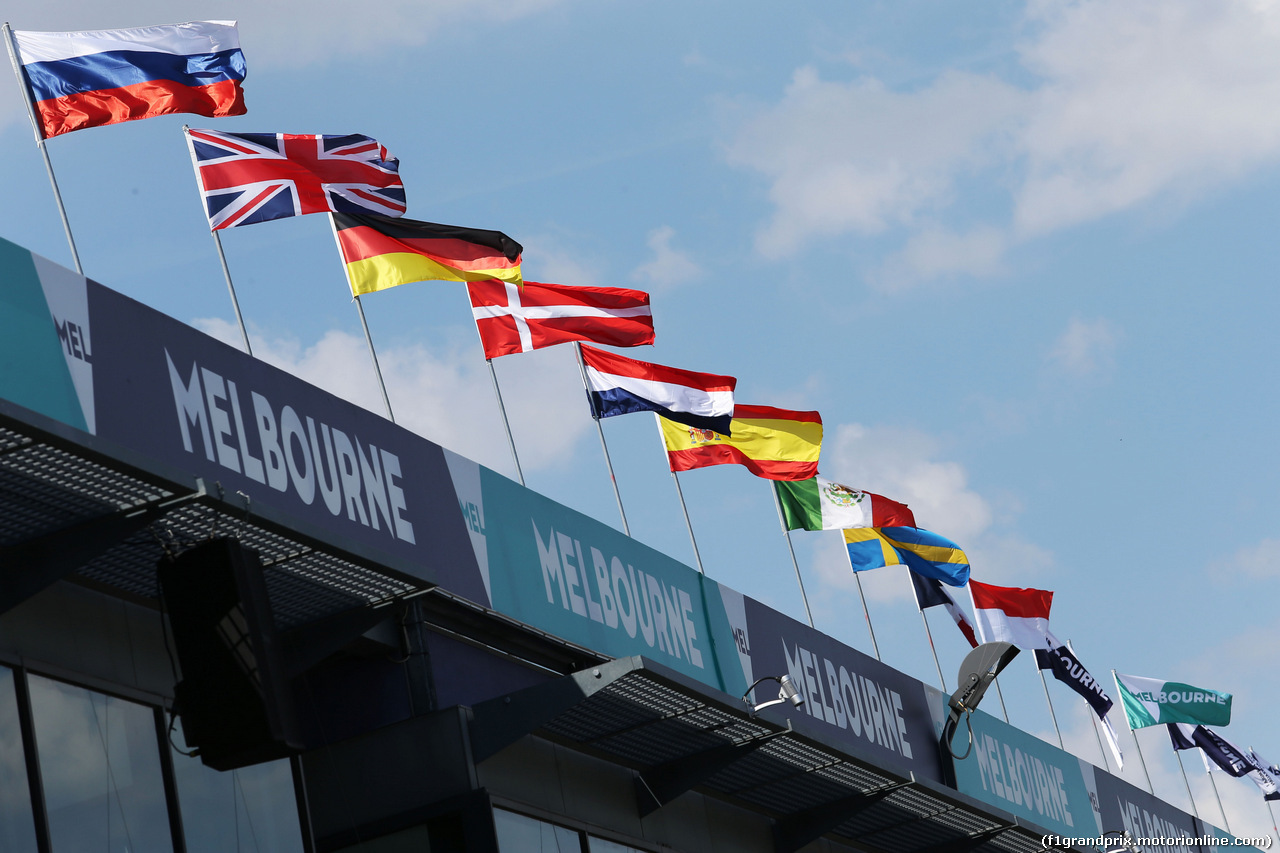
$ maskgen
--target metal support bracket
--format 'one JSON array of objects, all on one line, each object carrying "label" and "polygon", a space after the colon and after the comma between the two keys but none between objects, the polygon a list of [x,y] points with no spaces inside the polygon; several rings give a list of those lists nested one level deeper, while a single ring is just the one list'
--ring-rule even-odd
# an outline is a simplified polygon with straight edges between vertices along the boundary
[{"label": "metal support bracket", "polygon": [[638,808],[641,817],[647,816],[686,791],[690,790],[731,765],[751,754],[772,738],[792,733],[789,720],[787,729],[772,732],[742,741],[726,743],[649,768],[638,775],[636,782]]},{"label": "metal support bracket", "polygon": [[206,495],[203,482],[198,480],[199,488],[194,492],[83,520],[62,528],[42,534],[18,543],[0,547],[0,614],[8,611],[70,574],[76,571],[121,542],[154,522],[175,506]]},{"label": "metal support bracket", "polygon": [[777,821],[774,826],[775,850],[779,853],[793,853],[860,813],[877,804],[896,791],[912,784],[909,780],[884,786],[867,792],[857,793],[826,803]]}]

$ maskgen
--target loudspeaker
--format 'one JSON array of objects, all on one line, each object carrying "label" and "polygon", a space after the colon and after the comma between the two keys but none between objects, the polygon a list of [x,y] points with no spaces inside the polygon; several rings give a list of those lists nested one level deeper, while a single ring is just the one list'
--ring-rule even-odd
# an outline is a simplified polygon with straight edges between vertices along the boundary
[{"label": "loudspeaker", "polygon": [[183,678],[175,687],[176,706],[188,747],[196,750],[205,764],[222,771],[295,754],[302,746],[280,639],[275,629],[259,556],[233,538],[212,539],[186,551],[174,559],[163,559],[157,569],[174,643]]}]

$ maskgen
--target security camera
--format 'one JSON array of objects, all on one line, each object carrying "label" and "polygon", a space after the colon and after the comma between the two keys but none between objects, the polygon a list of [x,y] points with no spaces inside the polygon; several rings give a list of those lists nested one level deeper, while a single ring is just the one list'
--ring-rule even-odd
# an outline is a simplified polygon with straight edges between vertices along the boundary
[{"label": "security camera", "polygon": [[[750,710],[753,716],[764,708],[790,701],[797,709],[804,704],[805,699],[788,675],[768,676],[756,680],[742,696],[742,700]],[[777,697],[779,698],[756,704],[749,698],[756,686],[765,681],[775,681],[781,686]]]},{"label": "security camera", "polygon": [[803,705],[805,700],[793,683],[788,675],[782,675],[779,680],[780,685],[779,698],[789,700],[794,706],[798,708]]}]

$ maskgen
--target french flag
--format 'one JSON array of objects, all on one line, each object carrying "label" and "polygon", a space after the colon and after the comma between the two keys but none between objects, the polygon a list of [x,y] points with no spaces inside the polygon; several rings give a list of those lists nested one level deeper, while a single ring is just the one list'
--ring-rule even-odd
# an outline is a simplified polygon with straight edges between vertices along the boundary
[{"label": "french flag", "polygon": [[1053,592],[1039,589],[1002,587],[971,581],[969,585],[979,634],[984,642],[1007,641],[1024,650],[1048,649],[1053,647],[1048,623]]},{"label": "french flag", "polygon": [[13,31],[25,81],[45,139],[75,130],[174,113],[191,113],[212,118],[245,114],[242,85],[246,70],[235,21],[205,21],[127,29],[71,32]]},{"label": "french flag", "polygon": [[735,377],[696,372],[639,361],[582,345],[581,350],[593,415],[597,419],[636,412],[651,411],[673,421],[729,436],[734,409],[733,391],[736,385]]}]

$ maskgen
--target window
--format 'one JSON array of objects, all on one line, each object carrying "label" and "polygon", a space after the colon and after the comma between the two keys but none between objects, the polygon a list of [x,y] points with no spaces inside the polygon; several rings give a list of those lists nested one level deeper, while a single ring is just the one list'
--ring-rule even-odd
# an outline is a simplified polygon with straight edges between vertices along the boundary
[{"label": "window", "polygon": [[283,760],[222,772],[204,766],[200,759],[176,751],[184,742],[179,719],[172,733],[174,771],[188,853],[221,853],[232,850],[247,853],[302,853],[302,844],[290,762]]},{"label": "window", "polygon": [[74,853],[87,850],[172,851],[172,845],[153,708],[35,675],[29,677],[32,710],[52,846],[54,853]]},{"label": "window", "polygon": [[582,853],[583,849],[580,834],[573,830],[523,815],[495,808],[493,814],[499,850],[503,853]]},{"label": "window", "polygon": [[30,792],[21,731],[13,672],[5,667],[0,667],[0,850],[24,853],[36,851],[35,826],[31,807]]}]

